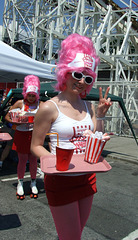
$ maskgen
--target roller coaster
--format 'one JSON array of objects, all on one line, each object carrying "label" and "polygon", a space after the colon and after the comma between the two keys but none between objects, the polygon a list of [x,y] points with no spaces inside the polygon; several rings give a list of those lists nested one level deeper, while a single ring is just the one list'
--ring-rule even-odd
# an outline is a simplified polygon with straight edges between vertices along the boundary
[{"label": "roller coaster", "polygon": [[[58,52],[62,40],[64,39],[70,34],[75,32],[90,37],[93,41],[101,61],[98,70],[98,76],[95,85],[96,88],[102,86],[104,91],[108,85],[110,88],[110,93],[123,98],[128,114],[136,134],[138,135],[138,65],[138,5],[135,1],[129,0],[118,0],[118,5],[113,0],[29,0],[5,0],[3,18],[3,27],[2,40],[18,50],[39,61],[55,64],[58,58]],[[106,130],[117,134],[131,136],[131,133],[123,114],[117,103],[114,103],[110,110],[106,119]]]}]

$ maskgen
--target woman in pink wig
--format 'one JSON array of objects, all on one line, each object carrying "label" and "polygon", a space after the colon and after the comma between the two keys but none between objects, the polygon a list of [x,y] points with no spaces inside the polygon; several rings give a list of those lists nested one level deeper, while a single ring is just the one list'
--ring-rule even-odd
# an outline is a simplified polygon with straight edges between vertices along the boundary
[{"label": "woman in pink wig", "polygon": [[[111,104],[111,100],[107,96],[109,91],[109,87],[107,90],[104,97],[102,95],[102,90],[100,87],[100,98],[97,112],[98,122],[96,119],[95,109],[91,102],[82,101],[82,96],[85,96],[89,92],[92,87],[96,77],[96,68],[99,62],[99,60],[92,42],[89,38],[76,34],[71,34],[62,42],[59,54],[59,62],[57,65],[57,82],[56,89],[60,91],[58,95],[43,104],[39,109],[36,115],[32,139],[31,148],[32,152],[38,157],[45,156],[47,155],[47,159],[51,154],[56,154],[56,135],[50,135],[51,143],[51,152],[48,152],[43,146],[45,135],[50,132],[51,133],[57,132],[59,137],[59,146],[63,146],[66,141],[74,145],[74,154],[84,154],[86,137],[83,133],[87,130],[96,131],[103,131],[103,120],[106,113]],[[97,192],[96,183],[96,175],[94,174],[79,173],[69,176],[65,173],[62,175],[45,175],[44,181],[46,193],[51,212],[54,220],[58,235],[60,240],[80,240],[82,232],[88,218],[91,208],[94,194]]]},{"label": "woman in pink wig", "polygon": [[[14,137],[12,149],[17,151],[18,155],[18,161],[19,159],[17,170],[18,180],[17,191],[16,196],[17,194],[17,199],[21,199],[21,200],[25,198],[23,184],[23,180],[26,168],[26,164],[29,159],[29,168],[31,176],[31,186],[30,184],[31,191],[31,195],[29,196],[36,198],[38,197],[38,190],[36,186],[37,161],[37,159],[30,151],[30,147],[33,128],[33,123],[29,123],[19,124],[17,122],[16,126],[17,125]],[[24,98],[23,100],[19,100],[9,109],[11,110],[16,109],[20,109],[24,114],[24,112],[28,112],[32,114],[36,113],[39,107],[40,82],[38,77],[33,75],[29,75],[24,78],[23,94],[22,92]],[[10,118],[10,114],[8,113],[6,117],[7,121],[12,123],[12,119]]]}]

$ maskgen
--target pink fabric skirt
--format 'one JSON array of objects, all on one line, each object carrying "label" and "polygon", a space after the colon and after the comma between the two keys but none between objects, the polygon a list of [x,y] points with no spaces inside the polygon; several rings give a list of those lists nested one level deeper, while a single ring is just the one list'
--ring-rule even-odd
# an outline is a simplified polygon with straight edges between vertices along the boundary
[{"label": "pink fabric skirt", "polygon": [[30,152],[30,148],[32,135],[32,131],[20,131],[16,130],[15,132],[13,141],[12,150],[14,150],[20,153],[27,154],[31,153]]}]

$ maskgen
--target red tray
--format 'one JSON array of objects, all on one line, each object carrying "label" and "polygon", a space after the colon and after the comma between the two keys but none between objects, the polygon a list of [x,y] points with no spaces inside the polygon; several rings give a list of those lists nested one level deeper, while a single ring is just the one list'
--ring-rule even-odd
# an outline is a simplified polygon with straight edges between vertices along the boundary
[{"label": "red tray", "polygon": [[12,138],[9,133],[0,133],[0,141],[7,141],[12,140]]},{"label": "red tray", "polygon": [[40,166],[42,171],[47,174],[66,174],[85,173],[102,172],[106,172],[110,170],[112,168],[106,160],[102,157],[100,157],[99,162],[94,164],[91,164],[85,161],[84,160],[84,156],[83,154],[81,155],[77,154],[72,156],[71,162],[67,171],[60,171],[56,170],[56,155],[54,155],[42,156],[40,159]]}]

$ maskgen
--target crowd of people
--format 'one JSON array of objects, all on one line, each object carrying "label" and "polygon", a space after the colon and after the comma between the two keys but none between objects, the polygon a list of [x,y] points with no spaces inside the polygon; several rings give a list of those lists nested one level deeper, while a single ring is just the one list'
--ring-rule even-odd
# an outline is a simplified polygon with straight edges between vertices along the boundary
[{"label": "crowd of people", "polygon": [[[95,49],[92,41],[87,37],[75,33],[70,35],[62,42],[56,71],[57,83],[55,87],[59,94],[47,101],[42,103],[39,102],[40,83],[38,77],[31,75],[25,77],[24,82],[23,94],[24,100],[18,100],[10,109],[20,108],[24,111],[28,111],[35,113],[35,120],[33,126],[28,124],[17,124],[14,136],[12,148],[17,151],[19,160],[17,171],[18,178],[17,193],[17,199],[25,199],[23,184],[23,180],[25,172],[27,159],[30,163],[31,185],[31,191],[34,198],[38,198],[38,190],[36,186],[36,182],[37,160],[44,156],[48,157],[56,153],[56,136],[50,135],[50,152],[44,146],[45,137],[47,133],[52,133],[57,132],[59,137],[59,146],[61,146],[66,142],[72,143],[75,147],[74,154],[82,154],[85,150],[86,137],[84,133],[87,129],[94,133],[96,131],[100,131],[104,132],[104,119],[106,114],[112,103],[110,98],[108,98],[109,86],[103,97],[102,88],[99,88],[99,103],[96,110],[92,102],[82,100],[90,91],[96,79],[96,69],[100,61]],[[49,175],[45,174],[44,179],[44,183],[46,194],[58,235],[60,240],[72,240],[70,239],[80,240],[82,232],[90,213],[94,195],[97,191],[96,182],[96,173],[87,174],[79,172],[73,175],[64,174],[60,175]],[[6,119],[8,122],[12,122],[8,112]]]}]

